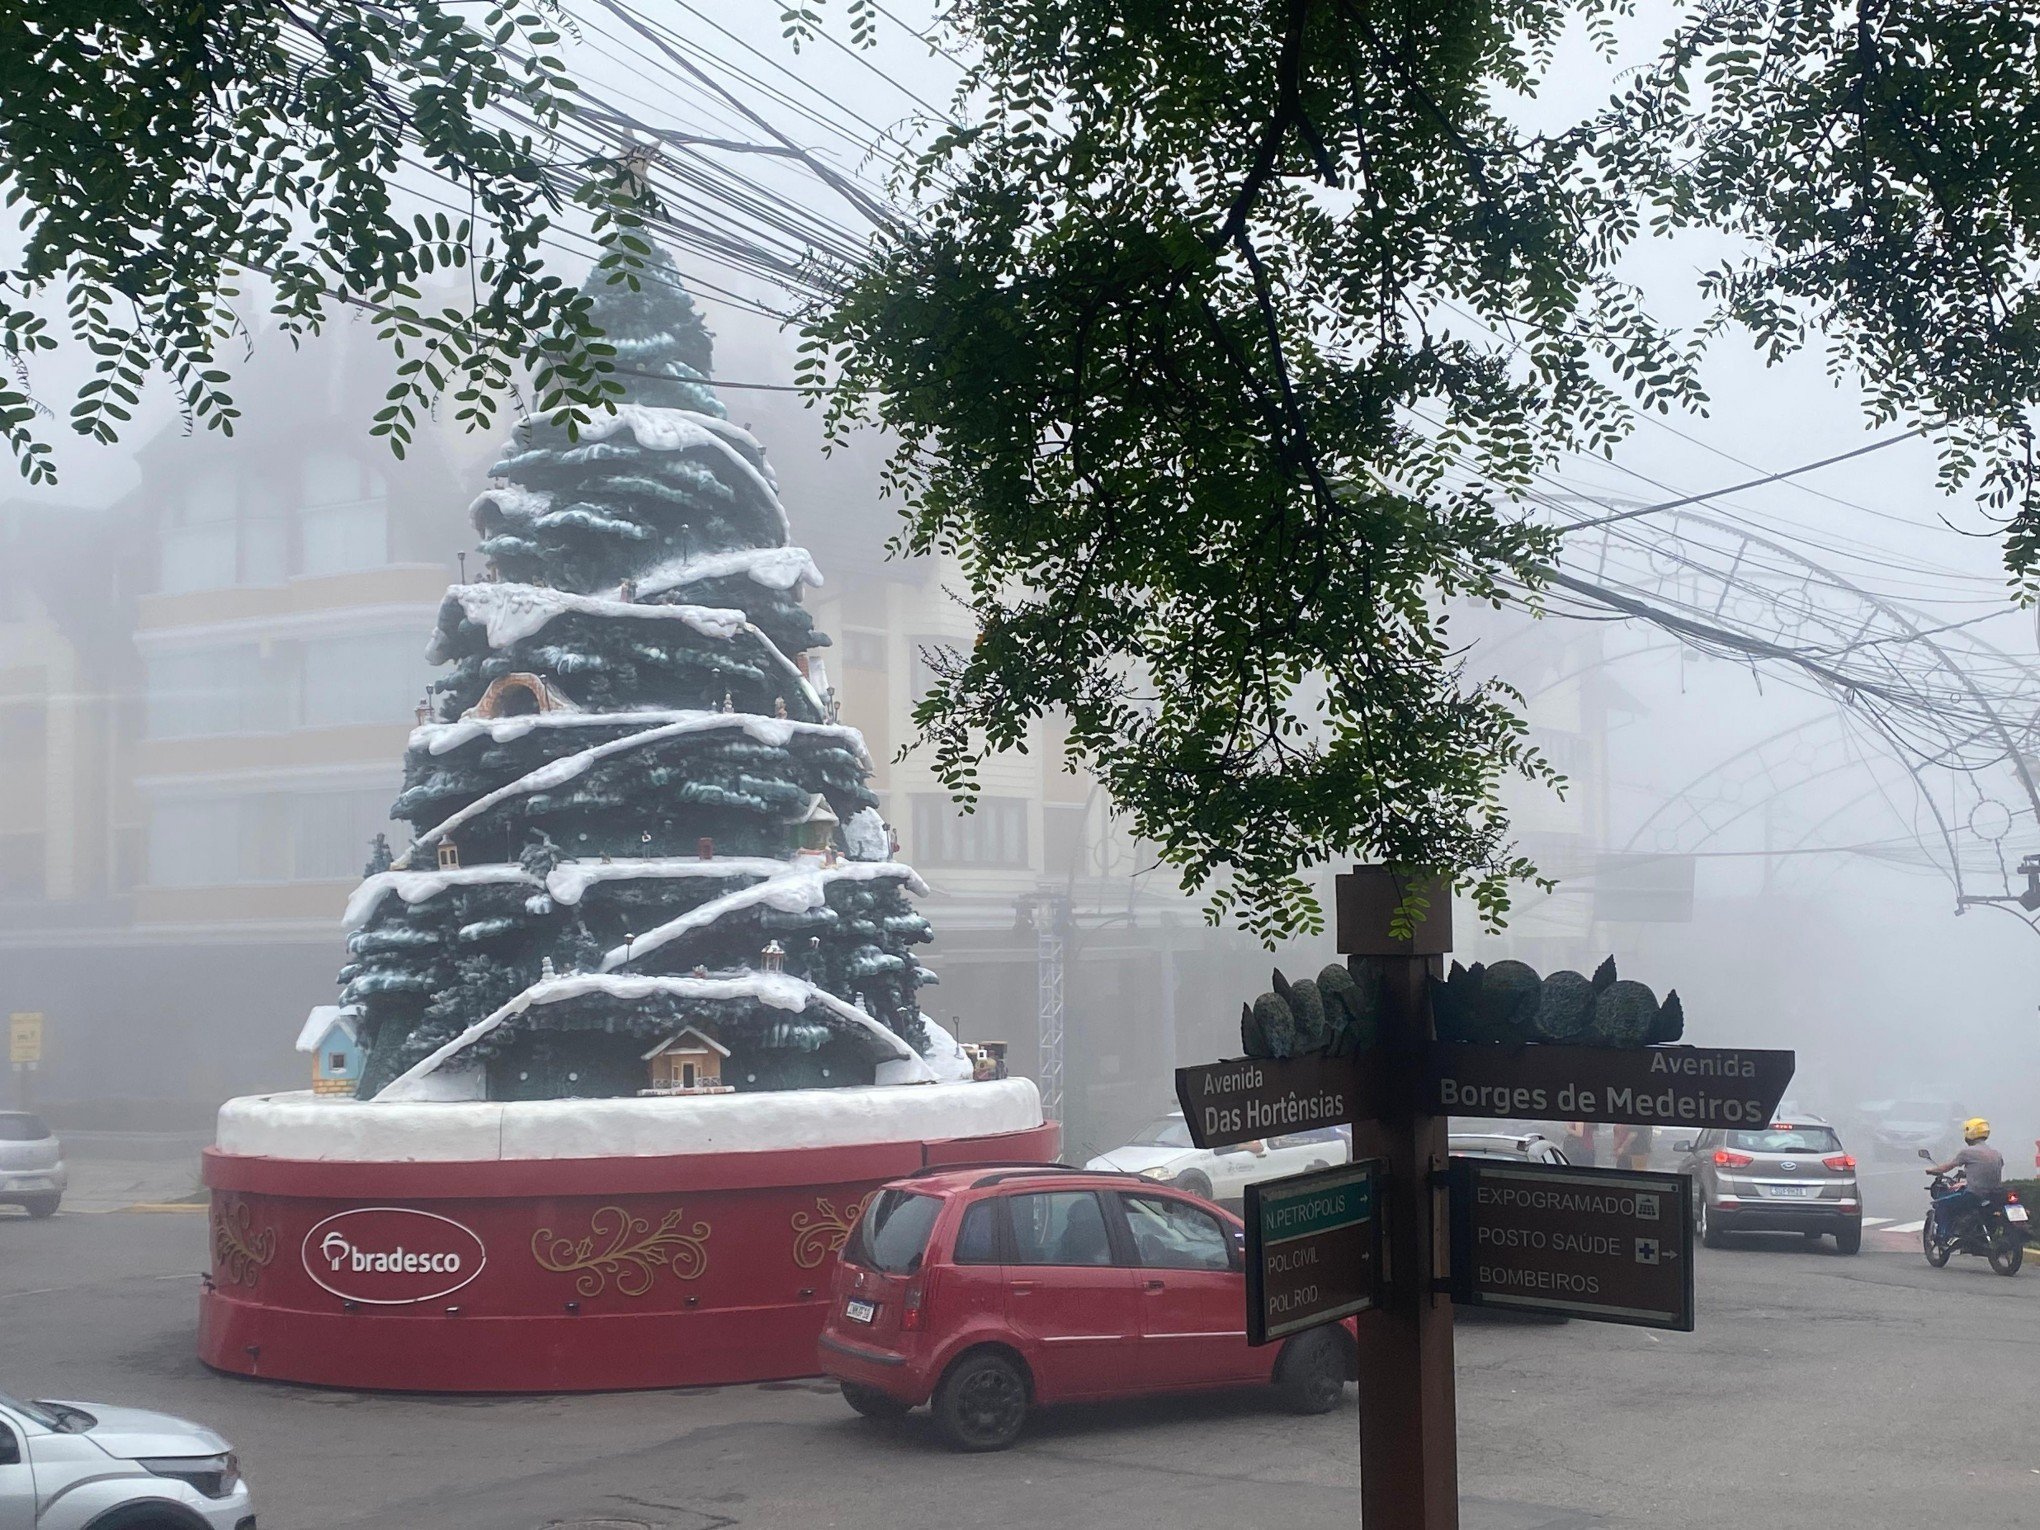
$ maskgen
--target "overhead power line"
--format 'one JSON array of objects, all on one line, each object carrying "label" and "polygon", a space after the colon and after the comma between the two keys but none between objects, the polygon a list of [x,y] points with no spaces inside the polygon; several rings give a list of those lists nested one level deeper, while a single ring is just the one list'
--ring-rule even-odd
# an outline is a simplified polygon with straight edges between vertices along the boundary
[{"label": "overhead power line", "polygon": [[1930,428],[1924,425],[1898,435],[1883,438],[1846,452],[1717,489],[1661,503],[1628,509],[1617,513],[1576,523],[1570,530],[1586,530],[1656,513],[1697,505],[1732,494],[1790,479],[1926,435]]}]

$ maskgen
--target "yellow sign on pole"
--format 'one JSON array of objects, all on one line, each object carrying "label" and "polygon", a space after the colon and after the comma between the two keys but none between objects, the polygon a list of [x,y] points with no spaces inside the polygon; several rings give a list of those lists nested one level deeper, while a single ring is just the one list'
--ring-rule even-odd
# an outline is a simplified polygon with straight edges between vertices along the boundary
[{"label": "yellow sign on pole", "polygon": [[44,1015],[39,1012],[13,1012],[10,1017],[9,1042],[9,1061],[16,1065],[38,1063],[42,1060]]}]

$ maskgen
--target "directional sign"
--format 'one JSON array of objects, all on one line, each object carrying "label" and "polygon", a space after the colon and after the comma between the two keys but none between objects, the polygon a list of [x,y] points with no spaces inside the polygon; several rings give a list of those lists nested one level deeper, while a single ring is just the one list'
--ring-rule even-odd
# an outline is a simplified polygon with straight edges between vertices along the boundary
[{"label": "directional sign", "polygon": [[15,1012],[10,1015],[9,1036],[9,1061],[16,1065],[38,1064],[42,1059],[43,1031],[44,1015],[38,1012]]},{"label": "directional sign", "polygon": [[1371,1160],[1246,1185],[1245,1189],[1247,1333],[1250,1345],[1263,1345],[1377,1306],[1381,1289],[1381,1234],[1377,1190],[1382,1163]]},{"label": "directional sign", "polygon": [[1193,1142],[1200,1148],[1217,1148],[1313,1128],[1372,1120],[1379,1114],[1380,1070],[1378,1058],[1365,1054],[1335,1058],[1314,1054],[1299,1058],[1274,1060],[1246,1059],[1180,1068],[1176,1073],[1176,1090]]},{"label": "directional sign", "polygon": [[1791,1051],[1662,1046],[1631,1048],[1588,1047],[1559,1043],[1514,1046],[1439,1042],[1429,1048],[1426,1081],[1427,1109],[1442,1115],[1618,1123],[1695,1128],[1751,1128],[1770,1123],[1794,1072],[1795,1054]]},{"label": "directional sign", "polygon": [[1691,1182],[1688,1176],[1516,1163],[1454,1156],[1448,1170],[1452,1256],[1450,1287],[1454,1302],[1566,1315],[1598,1321],[1691,1332],[1694,1324]]}]

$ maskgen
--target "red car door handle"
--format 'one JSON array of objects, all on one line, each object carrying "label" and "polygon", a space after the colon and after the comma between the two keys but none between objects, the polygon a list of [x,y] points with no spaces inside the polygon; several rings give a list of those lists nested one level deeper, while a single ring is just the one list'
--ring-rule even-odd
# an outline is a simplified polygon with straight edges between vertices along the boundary
[{"label": "red car door handle", "polygon": [[1145,1284],[1145,1289],[1150,1292],[1159,1292],[1166,1289],[1165,1282],[1159,1279],[1150,1279]]},{"label": "red car door handle", "polygon": [[1011,1284],[1010,1290],[1013,1295],[1021,1295],[1032,1294],[1036,1286],[1030,1282],[1016,1282]]}]

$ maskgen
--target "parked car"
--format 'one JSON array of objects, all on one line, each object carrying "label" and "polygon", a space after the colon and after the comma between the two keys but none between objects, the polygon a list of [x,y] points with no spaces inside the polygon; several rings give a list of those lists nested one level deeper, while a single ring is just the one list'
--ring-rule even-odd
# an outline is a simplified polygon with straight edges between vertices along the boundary
[{"label": "parked car", "polygon": [[1089,1159],[1087,1170],[1124,1172],[1173,1185],[1190,1193],[1221,1201],[1240,1201],[1247,1184],[1342,1163],[1350,1158],[1350,1140],[1345,1127],[1328,1126],[1217,1149],[1196,1148],[1180,1111],[1151,1122],[1122,1147]]},{"label": "parked car", "polygon": [[1872,1152],[1880,1159],[1914,1159],[1921,1148],[1934,1152],[1959,1140],[1963,1113],[1954,1102],[1943,1099],[1903,1099],[1867,1103],[1864,1109],[1870,1120]]},{"label": "parked car", "polygon": [[1563,1150],[1540,1131],[1524,1131],[1481,1133],[1451,1133],[1448,1138],[1449,1152],[1456,1156],[1471,1156],[1539,1164],[1566,1165],[1568,1160]]},{"label": "parked car", "polygon": [[1813,1240],[1832,1234],[1841,1253],[1852,1256],[1861,1249],[1862,1209],[1856,1159],[1845,1150],[1833,1127],[1818,1118],[1802,1118],[1752,1130],[1708,1130],[1675,1145],[1681,1171],[1694,1176],[1695,1231],[1707,1247],[1719,1247],[1728,1233],[1767,1231],[1798,1232]]},{"label": "parked car", "polygon": [[224,1439],[206,1427],[161,1413],[85,1402],[20,1401],[0,1393],[0,1525],[55,1530],[256,1530],[256,1514],[232,1449]]},{"label": "parked car", "polygon": [[0,1205],[18,1205],[35,1218],[49,1217],[57,1211],[69,1180],[60,1142],[38,1116],[24,1112],[0,1111]]},{"label": "parked car", "polygon": [[833,1275],[831,1310],[819,1341],[819,1362],[853,1409],[872,1417],[897,1417],[926,1402],[943,1437],[962,1451],[996,1450],[1011,1444],[1036,1406],[1227,1386],[1272,1385],[1294,1411],[1319,1414],[1337,1406],[1355,1369],[1355,1339],[1351,1323],[1309,1329],[1276,1346],[1249,1347],[1244,1330],[1243,1226],[1211,1202],[1137,1177],[1052,1166],[981,1168],[933,1170],[885,1186],[855,1224]]},{"label": "parked car", "polygon": [[[1481,1157],[1528,1164],[1565,1166],[1569,1161],[1563,1150],[1542,1129],[1499,1122],[1480,1122],[1502,1128],[1497,1130],[1451,1132],[1448,1137],[1449,1152],[1454,1156]],[[1459,1311],[1455,1320],[1505,1324],[1563,1324],[1572,1321],[1569,1315],[1560,1312],[1538,1313],[1469,1305]]]}]

